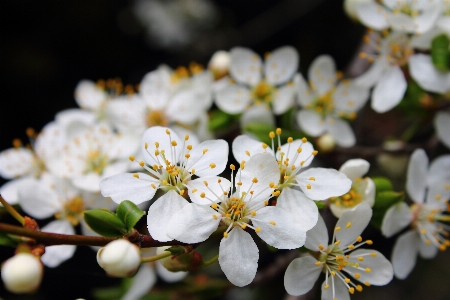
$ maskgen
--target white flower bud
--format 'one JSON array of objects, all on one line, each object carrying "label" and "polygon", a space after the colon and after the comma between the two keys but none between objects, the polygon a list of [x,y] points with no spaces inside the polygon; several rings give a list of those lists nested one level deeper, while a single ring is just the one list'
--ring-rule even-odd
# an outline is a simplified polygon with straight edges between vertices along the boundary
[{"label": "white flower bud", "polygon": [[336,146],[335,139],[329,134],[324,134],[317,139],[317,144],[321,152],[328,152],[332,151],[335,147]]},{"label": "white flower bud", "polygon": [[119,239],[110,243],[104,247],[100,249],[97,253],[97,261],[100,266],[105,270],[108,275],[115,277],[127,277],[134,274],[140,266],[141,260],[140,250],[139,247],[124,239]]},{"label": "white flower bud", "polygon": [[43,266],[39,259],[35,256],[29,253],[19,253],[4,262],[2,266],[1,273],[2,280],[7,290],[13,293],[19,294],[24,293],[29,293],[35,291],[39,286],[42,280],[43,272]]},{"label": "white flower bud", "polygon": [[208,69],[209,69],[213,72],[215,79],[221,78],[222,77],[228,73],[231,60],[229,53],[227,51],[219,50],[214,53],[210,60],[208,64]]}]

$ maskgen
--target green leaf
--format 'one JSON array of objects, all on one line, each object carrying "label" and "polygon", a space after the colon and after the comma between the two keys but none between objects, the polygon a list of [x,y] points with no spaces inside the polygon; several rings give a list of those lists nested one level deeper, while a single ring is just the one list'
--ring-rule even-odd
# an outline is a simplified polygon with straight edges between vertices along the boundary
[{"label": "green leaf", "polygon": [[450,41],[446,34],[442,34],[437,36],[432,40],[431,47],[431,55],[432,61],[434,65],[438,70],[443,71],[448,71],[450,66],[449,53],[449,47]]},{"label": "green leaf", "polygon": [[229,129],[239,118],[239,115],[231,115],[227,113],[220,110],[215,110],[211,112],[209,119],[209,125],[208,123],[209,130],[213,131],[217,131]]},{"label": "green leaf", "polygon": [[5,246],[13,247],[17,247],[18,243],[9,237],[8,234],[0,232],[0,245]]},{"label": "green leaf", "polygon": [[145,213],[138,207],[132,202],[128,200],[125,200],[120,203],[116,211],[116,214],[122,221],[126,226],[128,231],[132,229]]},{"label": "green leaf", "polygon": [[243,130],[252,134],[260,141],[266,143],[267,145],[271,145],[271,140],[269,136],[270,131],[275,131],[276,129],[274,126],[266,124],[261,123],[257,123],[251,122],[253,123],[249,123],[244,126]]},{"label": "green leaf", "polygon": [[382,221],[387,210],[393,205],[400,202],[404,201],[405,196],[403,192],[398,192],[387,190],[388,191],[377,192],[375,199],[375,203],[373,207],[373,215],[371,220],[371,224],[376,228],[381,229]]},{"label": "green leaf", "polygon": [[319,210],[323,209],[327,207],[326,202],[327,201],[314,201]]},{"label": "green leaf", "polygon": [[379,193],[385,191],[391,191],[393,190],[393,186],[390,180],[384,177],[374,177],[370,179],[372,179],[375,185],[376,189],[376,193]]},{"label": "green leaf", "polygon": [[84,212],[84,219],[91,229],[103,236],[112,238],[117,237],[121,237],[128,232],[127,227],[123,221],[115,214],[107,210],[101,209],[95,209],[93,210],[88,210]]}]

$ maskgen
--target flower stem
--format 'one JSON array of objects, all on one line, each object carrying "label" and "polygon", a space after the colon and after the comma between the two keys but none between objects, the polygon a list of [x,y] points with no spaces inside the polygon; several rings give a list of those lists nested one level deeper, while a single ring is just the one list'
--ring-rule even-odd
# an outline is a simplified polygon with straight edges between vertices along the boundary
[{"label": "flower stem", "polygon": [[218,261],[219,255],[218,253],[216,256],[215,256],[209,260],[203,263],[202,268],[205,267],[206,267]]},{"label": "flower stem", "polygon": [[0,201],[1,203],[9,214],[13,216],[21,225],[24,225],[24,217],[14,209],[14,207],[9,204],[5,199],[0,196]]},{"label": "flower stem", "polygon": [[172,255],[171,252],[167,251],[164,253],[157,255],[144,258],[141,258],[141,263],[144,263],[156,261],[170,256]]}]

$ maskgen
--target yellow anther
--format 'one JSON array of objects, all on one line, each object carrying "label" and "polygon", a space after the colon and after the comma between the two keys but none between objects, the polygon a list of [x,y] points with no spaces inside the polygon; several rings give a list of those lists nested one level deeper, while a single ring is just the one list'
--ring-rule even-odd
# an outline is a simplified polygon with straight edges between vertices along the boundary
[{"label": "yellow anther", "polygon": [[315,156],[318,154],[318,151],[316,150],[312,152],[312,155]]},{"label": "yellow anther", "polygon": [[325,290],[329,288],[329,284],[325,284],[327,285],[324,285],[324,288]]},{"label": "yellow anther", "polygon": [[245,152],[247,156],[251,156],[249,151],[247,149]]},{"label": "yellow anther", "polygon": [[301,161],[300,164],[300,166],[303,166],[305,162],[306,161]]},{"label": "yellow anther", "polygon": [[276,134],[279,135],[281,135],[282,131],[281,128],[277,128],[276,130]]},{"label": "yellow anther", "polygon": [[[148,147],[148,143],[146,141],[144,144],[144,148],[147,149]],[[155,142],[155,144],[156,144],[156,143]]]},{"label": "yellow anther", "polygon": [[354,278],[359,279],[360,278],[360,274],[359,273],[355,273],[354,276]]},{"label": "yellow anther", "polygon": [[189,138],[189,136],[190,135],[186,134],[184,139],[185,139],[186,142]]},{"label": "yellow anther", "polygon": [[253,217],[256,216],[256,211],[252,211],[251,214]]},{"label": "yellow anther", "polygon": [[243,224],[242,223],[241,228],[245,230],[247,226],[247,224]]},{"label": "yellow anther", "polygon": [[344,279],[346,283],[350,283],[351,280],[348,278],[346,278]]},{"label": "yellow anther", "polygon": [[170,135],[170,132],[167,128],[165,132],[166,132],[166,134]]},{"label": "yellow anther", "polygon": [[129,156],[129,160],[133,162],[135,159],[135,157],[133,156]]},{"label": "yellow anther", "polygon": [[366,281],[367,282],[364,282],[365,285],[369,287],[370,285],[370,283]]},{"label": "yellow anther", "polygon": [[339,245],[341,241],[339,240],[338,240],[333,244],[338,245]]},{"label": "yellow anther", "polygon": [[[350,228],[352,224],[350,223],[352,222],[347,222],[346,227],[346,228]],[[360,241],[359,240],[359,242],[360,242]]]},{"label": "yellow anther", "polygon": [[369,245],[372,245],[373,243],[373,241],[372,240],[368,240],[365,242]]},{"label": "yellow anther", "polygon": [[445,244],[441,244],[439,247],[440,252],[441,251],[445,251],[447,247]]},{"label": "yellow anther", "polygon": [[268,145],[264,143],[262,143],[262,148],[265,149],[269,146]]},{"label": "yellow anther", "polygon": [[[157,148],[159,148],[159,142],[155,142],[156,149]],[[148,146],[147,143],[146,144],[145,142],[146,146]]]},{"label": "yellow anther", "polygon": [[143,167],[145,166],[145,162],[144,161],[140,161],[139,164],[142,168]]},{"label": "yellow anther", "polygon": [[156,157],[157,156],[160,154],[160,153],[158,149],[156,149],[154,153]]},{"label": "yellow anther", "polygon": [[203,191],[200,195],[201,198],[205,198],[205,196],[206,196],[204,192]]},{"label": "yellow anther", "polygon": [[377,253],[373,252],[369,254],[371,255],[369,256],[376,257],[377,255]]},{"label": "yellow anther", "polygon": [[163,185],[168,185],[168,181],[167,180],[163,180]]},{"label": "yellow anther", "polygon": [[219,206],[215,203],[214,203],[210,206],[214,209],[217,209],[218,207]]},{"label": "yellow anther", "polygon": [[189,159],[190,158],[190,154],[188,153],[186,153],[185,156],[185,158]]},{"label": "yellow anther", "polygon": [[264,203],[265,206],[268,206],[269,203],[268,200],[265,200]]},{"label": "yellow anther", "polygon": [[291,137],[290,136],[287,140],[288,143],[292,143],[293,142],[293,138]]},{"label": "yellow anther", "polygon": [[237,209],[234,213],[235,216],[236,214],[236,216],[240,214],[242,212],[238,210]]},{"label": "yellow anther", "polygon": [[152,182],[151,187],[155,189],[156,189],[155,183],[154,185]]},{"label": "yellow anther", "polygon": [[242,186],[242,182],[237,182],[238,187],[239,186]]},{"label": "yellow anther", "polygon": [[361,285],[357,285],[356,288],[356,289],[358,292],[362,292],[363,288]]},{"label": "yellow anther", "polygon": [[279,196],[281,192],[279,191],[274,191],[273,193],[272,191],[272,196],[277,197]]},{"label": "yellow anther", "polygon": [[204,149],[202,152],[202,154],[204,154],[208,152],[208,149]]},{"label": "yellow anther", "polygon": [[270,182],[269,185],[270,188],[274,188],[275,185],[274,182]]},{"label": "yellow anther", "polygon": [[315,181],[315,177],[310,177],[309,180],[314,181]]},{"label": "yellow anther", "polygon": [[192,150],[192,145],[187,145],[187,147],[185,147],[189,150]]},{"label": "yellow anther", "polygon": [[311,189],[311,184],[307,184],[306,187],[307,189]]},{"label": "yellow anther", "polygon": [[208,182],[207,181],[203,181],[204,185],[207,186],[208,186]]},{"label": "yellow anther", "polygon": [[212,215],[215,220],[217,220],[219,218],[214,214]]},{"label": "yellow anther", "polygon": [[359,257],[358,258],[359,261],[364,261],[364,257],[361,256]]},{"label": "yellow anther", "polygon": [[179,194],[181,195],[179,196],[183,196],[185,192],[185,190],[180,190]]},{"label": "yellow anther", "polygon": [[252,180],[253,183],[258,183],[258,180],[255,176]]},{"label": "yellow anther", "polygon": [[348,245],[347,248],[351,250],[352,250],[356,247],[353,245]]},{"label": "yellow anther", "polygon": [[324,250],[324,246],[321,244],[319,244],[318,247],[321,251]]},{"label": "yellow anther", "polygon": [[426,234],[427,233],[426,229],[422,229],[421,232],[422,234]]},{"label": "yellow anther", "polygon": [[136,172],[135,174],[133,174],[134,179],[135,178],[139,178],[139,176]]},{"label": "yellow anther", "polygon": [[320,261],[316,261],[315,264],[316,266],[320,266],[321,264],[321,262]]},{"label": "yellow anther", "polygon": [[427,239],[425,242],[427,245],[431,245],[431,241]]},{"label": "yellow anther", "polygon": [[276,225],[276,222],[272,221],[269,222],[269,223],[274,226]]},{"label": "yellow anther", "polygon": [[348,289],[348,290],[350,294],[354,294],[355,289],[352,287]]},{"label": "yellow anther", "polygon": [[195,175],[195,169],[192,169],[190,173],[193,175],[194,173]]},{"label": "yellow anther", "polygon": [[260,227],[256,227],[255,232],[258,233],[262,230],[261,229]]},{"label": "yellow anther", "polygon": [[335,271],[331,271],[332,276],[336,276],[336,275]]},{"label": "yellow anther", "polygon": [[371,269],[367,267],[366,269],[365,267],[365,271],[369,273],[370,271],[371,273]]},{"label": "yellow anther", "polygon": [[290,176],[286,175],[283,177],[285,180],[289,179],[289,177]]},{"label": "yellow anther", "polygon": [[300,146],[297,150],[298,153],[301,153],[302,152],[302,148]]},{"label": "yellow anther", "polygon": [[225,191],[224,190],[223,195],[227,196],[229,194],[227,193],[229,192]]},{"label": "yellow anther", "polygon": [[176,141],[173,141],[172,140],[171,145],[175,147],[176,145],[177,147],[177,145]]},{"label": "yellow anther", "polygon": [[235,170],[235,166],[232,164],[230,164],[230,168],[231,170]]},{"label": "yellow anther", "polygon": [[197,189],[193,189],[192,192],[193,193],[197,192]]},{"label": "yellow anther", "polygon": [[275,134],[272,130],[269,134],[269,136],[271,139],[275,138]]},{"label": "yellow anther", "polygon": [[335,231],[337,231],[341,230],[341,227],[337,227],[336,226]]},{"label": "yellow anther", "polygon": [[228,237],[228,233],[226,232],[225,231],[223,235],[225,239],[226,238]]},{"label": "yellow anther", "polygon": [[302,140],[302,143],[306,143],[307,142],[307,138],[304,137],[300,140]]}]

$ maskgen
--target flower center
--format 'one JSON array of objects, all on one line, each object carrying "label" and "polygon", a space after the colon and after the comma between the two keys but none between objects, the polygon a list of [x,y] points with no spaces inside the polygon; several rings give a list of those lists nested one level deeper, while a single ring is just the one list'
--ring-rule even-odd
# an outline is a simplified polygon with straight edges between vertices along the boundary
[{"label": "flower center", "polygon": [[247,204],[243,201],[244,195],[240,198],[234,197],[229,198],[225,201],[220,204],[223,212],[222,218],[222,222],[226,225],[244,224],[246,224],[250,221],[249,217],[251,213]]},{"label": "flower center", "polygon": [[386,58],[390,63],[392,65],[403,66],[407,64],[409,60],[409,57],[414,53],[410,45],[408,38],[404,35],[400,35],[395,39],[393,39],[388,42],[387,48],[388,54],[387,52]]},{"label": "flower center", "polygon": [[349,192],[339,197],[331,197],[330,200],[334,204],[339,207],[346,208],[352,208],[362,202],[362,195],[366,187],[367,187],[368,181],[367,179],[357,178],[353,184]]},{"label": "flower center", "polygon": [[63,210],[63,211],[55,214],[55,218],[59,219],[64,218],[68,221],[74,226],[78,225],[80,220],[83,218],[85,207],[83,200],[81,196],[77,196],[64,203]]},{"label": "flower center", "polygon": [[99,150],[88,150],[86,161],[86,166],[85,173],[87,173],[94,172],[101,175],[105,167],[109,164],[109,160],[108,155],[107,155],[103,153]]},{"label": "flower center", "polygon": [[332,90],[323,95],[319,97],[311,104],[311,108],[321,115],[325,116],[333,112],[334,108],[334,104],[333,97],[334,89],[332,89]]},{"label": "flower center", "polygon": [[252,89],[251,94],[252,98],[256,104],[263,103],[271,103],[273,99],[274,87],[265,81],[264,80],[260,82]]},{"label": "flower center", "polygon": [[149,111],[146,116],[146,123],[148,127],[159,126],[165,127],[168,126],[169,122],[168,118],[167,117],[163,111],[159,110],[155,110],[153,111]]}]

